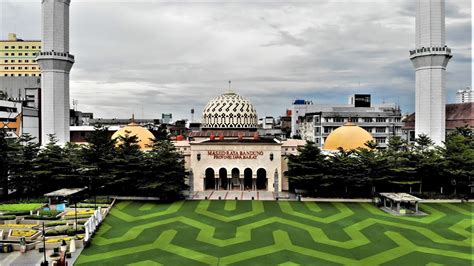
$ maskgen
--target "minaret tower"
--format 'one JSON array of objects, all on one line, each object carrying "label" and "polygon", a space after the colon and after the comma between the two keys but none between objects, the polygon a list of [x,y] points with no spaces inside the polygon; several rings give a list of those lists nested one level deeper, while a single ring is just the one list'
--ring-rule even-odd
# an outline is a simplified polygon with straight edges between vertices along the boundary
[{"label": "minaret tower", "polygon": [[64,144],[70,140],[69,125],[70,116],[69,111],[70,106],[69,99],[69,74],[74,62],[74,56],[69,53],[69,12],[70,0],[42,0],[42,49],[37,58],[39,64],[41,68],[41,142],[43,145],[47,143],[49,134],[54,134],[58,140],[59,144]]},{"label": "minaret tower", "polygon": [[410,58],[416,71],[416,102],[415,133],[417,137],[421,134],[427,134],[436,144],[440,145],[445,139],[445,107],[446,97],[445,93],[446,81],[446,67],[451,57],[451,50],[446,46],[445,29],[445,0],[416,0],[416,49],[410,52]]}]

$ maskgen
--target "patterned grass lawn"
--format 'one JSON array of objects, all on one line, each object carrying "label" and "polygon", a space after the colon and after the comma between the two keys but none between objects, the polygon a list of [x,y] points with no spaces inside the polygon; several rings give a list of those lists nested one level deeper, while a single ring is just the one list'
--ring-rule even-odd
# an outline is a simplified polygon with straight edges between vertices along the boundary
[{"label": "patterned grass lawn", "polygon": [[328,203],[269,201],[188,201],[169,204],[158,204],[147,202],[120,202],[114,207],[94,238],[89,248],[85,249],[77,261],[77,265],[260,265],[456,265],[474,265],[473,231],[474,227],[473,210],[474,204],[422,204],[421,209],[431,215],[423,217],[394,217],[366,203]]}]

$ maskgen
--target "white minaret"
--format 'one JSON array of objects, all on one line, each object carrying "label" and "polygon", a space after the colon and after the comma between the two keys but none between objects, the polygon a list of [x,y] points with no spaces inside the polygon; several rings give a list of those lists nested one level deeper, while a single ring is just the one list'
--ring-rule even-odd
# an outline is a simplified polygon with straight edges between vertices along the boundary
[{"label": "white minaret", "polygon": [[42,0],[42,50],[37,58],[39,64],[41,68],[41,142],[43,145],[47,143],[49,134],[54,134],[59,141],[59,144],[64,144],[70,140],[69,123],[70,116],[69,111],[70,106],[69,99],[69,75],[71,68],[74,63],[74,56],[69,53],[69,10],[70,0]]},{"label": "white minaret", "polygon": [[428,135],[436,144],[440,145],[445,139],[445,107],[446,97],[445,93],[446,81],[446,67],[450,58],[452,57],[450,49],[446,46],[445,29],[445,0],[416,0],[416,49],[410,52],[410,58],[416,70],[416,115],[415,132],[416,136],[423,134]]}]

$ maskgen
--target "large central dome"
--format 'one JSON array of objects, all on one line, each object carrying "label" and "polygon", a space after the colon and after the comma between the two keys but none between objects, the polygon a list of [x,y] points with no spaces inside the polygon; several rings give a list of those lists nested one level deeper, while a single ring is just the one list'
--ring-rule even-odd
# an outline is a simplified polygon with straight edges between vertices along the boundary
[{"label": "large central dome", "polygon": [[204,109],[203,115],[202,128],[229,129],[253,129],[257,128],[258,119],[256,111],[250,101],[233,92],[228,92],[210,100]]}]

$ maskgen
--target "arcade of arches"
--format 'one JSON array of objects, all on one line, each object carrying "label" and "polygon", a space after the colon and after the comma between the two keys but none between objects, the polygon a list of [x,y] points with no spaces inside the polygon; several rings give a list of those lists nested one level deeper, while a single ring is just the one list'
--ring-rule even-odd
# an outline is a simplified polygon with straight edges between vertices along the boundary
[{"label": "arcade of arches", "polygon": [[209,190],[268,190],[268,183],[267,172],[264,168],[260,168],[255,171],[250,168],[241,169],[237,168],[232,168],[230,171],[225,168],[221,168],[216,171],[212,168],[207,168],[205,171],[204,185],[204,189]]}]

